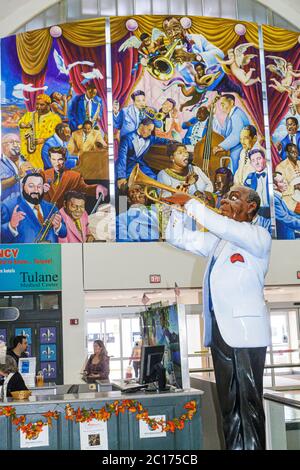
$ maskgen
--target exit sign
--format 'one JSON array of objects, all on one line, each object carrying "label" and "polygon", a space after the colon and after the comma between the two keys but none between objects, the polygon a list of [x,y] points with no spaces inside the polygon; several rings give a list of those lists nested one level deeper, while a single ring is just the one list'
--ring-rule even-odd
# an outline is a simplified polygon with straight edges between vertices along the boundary
[{"label": "exit sign", "polygon": [[150,283],[161,283],[161,275],[156,274],[152,274],[151,276],[150,274]]}]

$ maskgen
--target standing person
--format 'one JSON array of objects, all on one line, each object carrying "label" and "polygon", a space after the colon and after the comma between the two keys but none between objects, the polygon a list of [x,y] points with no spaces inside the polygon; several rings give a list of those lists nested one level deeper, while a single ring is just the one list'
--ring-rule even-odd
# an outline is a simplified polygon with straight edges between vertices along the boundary
[{"label": "standing person", "polygon": [[28,346],[28,342],[27,337],[23,335],[19,335],[19,336],[14,337],[13,343],[13,347],[7,351],[7,355],[11,356],[15,361],[18,367],[18,365],[20,357],[28,357],[26,353]]},{"label": "standing person", "polygon": [[94,350],[94,354],[90,356],[86,364],[84,371],[84,378],[88,383],[95,382],[95,380],[109,380],[109,357],[106,349],[102,340],[95,340],[93,346]]},{"label": "standing person", "polygon": [[[203,305],[205,328],[205,346],[210,346],[213,359],[217,389],[223,420],[223,428],[227,450],[256,450],[265,449],[265,419],[263,407],[263,375],[266,351],[271,339],[268,310],[264,300],[264,279],[268,269],[271,246],[271,236],[265,228],[251,223],[259,209],[260,201],[258,194],[252,189],[235,185],[222,200],[219,214],[195,200],[191,200],[185,204],[186,213],[209,231],[199,231],[193,232],[184,226],[184,214],[177,211],[172,212],[166,232],[166,239],[174,246],[209,258],[203,282]],[[181,204],[188,200],[188,196],[180,193]]]},{"label": "standing person", "polygon": [[11,356],[7,355],[5,359],[5,364],[0,364],[0,377],[4,377],[3,390],[3,398],[12,397],[11,392],[18,391],[28,390],[23,379],[22,375],[18,372],[18,368],[15,361]]},{"label": "standing person", "polygon": [[77,95],[72,98],[68,111],[69,123],[72,132],[80,128],[85,121],[88,120],[92,122],[93,128],[99,128],[98,123],[102,116],[103,110],[103,103],[101,97],[98,96],[96,86],[93,82],[86,85],[86,90],[85,94]]},{"label": "standing person", "polygon": [[137,341],[135,341],[132,351],[130,360],[129,363],[129,367],[131,364],[132,363],[135,374],[135,378],[138,379],[140,374],[141,362],[141,340]]},{"label": "standing person", "polygon": [[287,205],[282,198],[282,194],[288,189],[288,185],[282,174],[279,172],[275,172],[273,175],[274,203],[275,210],[276,230],[277,239],[296,239],[295,231],[300,231],[300,214],[298,214],[289,209]]},{"label": "standing person", "polygon": [[242,149],[240,153],[238,167],[236,172],[234,175],[234,184],[239,185],[243,185],[245,180],[249,173],[253,172],[253,168],[251,165],[249,158],[249,154],[252,149],[261,149],[257,140],[257,132],[256,128],[252,125],[247,125],[241,130],[240,137],[240,142],[242,146]]},{"label": "standing person", "polygon": [[289,144],[293,144],[297,146],[298,152],[299,155],[300,153],[300,138],[299,123],[297,118],[295,117],[288,117],[286,120],[286,126],[287,134],[281,141],[276,143],[276,146],[279,152],[281,159],[284,160],[288,157],[287,153],[287,147]]},{"label": "standing person", "polygon": [[31,163],[33,167],[37,169],[44,168],[41,154],[43,145],[47,139],[51,137],[55,132],[56,125],[62,122],[60,117],[50,110],[51,98],[45,94],[39,94],[36,99],[36,110],[32,112],[26,112],[19,122],[21,145],[21,153],[24,158]]},{"label": "standing person", "polygon": [[259,149],[254,149],[249,152],[249,160],[251,164],[252,168],[252,172],[248,174],[248,175],[244,182],[245,186],[249,187],[257,192],[260,198],[261,204],[260,203],[259,215],[260,215],[266,218],[270,218],[270,208],[268,186],[268,180],[267,167],[266,157],[264,151]]},{"label": "standing person", "polygon": [[235,104],[235,96],[227,93],[220,98],[220,106],[222,110],[227,116],[223,125],[220,124],[216,117],[214,120],[214,130],[225,138],[219,145],[213,148],[213,152],[215,155],[226,150],[230,150],[231,166],[232,173],[235,174],[238,167],[240,155],[242,148],[240,141],[240,134],[242,129],[250,124],[249,119],[245,112]]},{"label": "standing person", "polygon": [[293,198],[296,189],[295,185],[295,181],[300,177],[300,164],[298,147],[294,144],[288,144],[286,147],[287,158],[276,166],[275,171],[281,173],[288,184],[287,188],[282,195],[283,200],[287,205],[290,210],[295,211],[297,206],[297,202]]}]

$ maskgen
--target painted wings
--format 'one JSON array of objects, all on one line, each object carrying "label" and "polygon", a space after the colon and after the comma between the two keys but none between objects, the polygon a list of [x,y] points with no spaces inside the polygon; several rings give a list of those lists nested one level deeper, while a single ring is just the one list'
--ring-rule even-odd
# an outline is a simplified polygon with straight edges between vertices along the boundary
[{"label": "painted wings", "polygon": [[234,50],[236,64],[237,64],[239,68],[243,68],[246,65],[255,57],[257,57],[257,54],[249,54],[245,55],[245,53],[249,47],[254,46],[254,44],[252,43],[245,43],[236,47]]}]

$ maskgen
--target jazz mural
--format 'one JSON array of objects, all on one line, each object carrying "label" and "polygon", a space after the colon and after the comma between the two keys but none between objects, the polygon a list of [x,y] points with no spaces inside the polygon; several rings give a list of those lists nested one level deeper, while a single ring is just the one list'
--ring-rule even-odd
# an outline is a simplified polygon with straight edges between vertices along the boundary
[{"label": "jazz mural", "polygon": [[299,238],[300,234],[300,133],[299,125],[300,121],[300,54],[299,33],[263,25],[264,51],[265,57],[270,127],[272,160],[275,220],[276,220],[276,235],[278,239],[292,239]]},{"label": "jazz mural", "polygon": [[164,239],[164,231],[168,219],[169,207],[163,204],[172,193],[180,190],[202,199],[212,206],[218,208],[222,197],[233,184],[248,186],[256,190],[261,197],[261,206],[255,221],[271,230],[267,164],[265,146],[262,95],[257,24],[215,18],[166,16],[136,16],[132,18],[125,17],[111,18],[112,66],[113,76],[113,111],[117,213],[116,235],[118,241],[155,241]]},{"label": "jazz mural", "polygon": [[0,166],[1,190],[1,243],[58,243],[104,241],[112,239],[113,224],[109,194],[105,41],[105,19],[96,19],[46,28],[4,38],[1,42],[1,74],[2,148]]}]

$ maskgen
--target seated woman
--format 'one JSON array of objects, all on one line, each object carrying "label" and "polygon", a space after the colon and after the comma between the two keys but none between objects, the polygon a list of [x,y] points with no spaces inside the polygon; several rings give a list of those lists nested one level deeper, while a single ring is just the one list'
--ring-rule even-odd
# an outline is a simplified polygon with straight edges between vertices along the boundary
[{"label": "seated woman", "polygon": [[5,363],[0,365],[0,376],[4,377],[3,390],[3,398],[12,397],[11,392],[24,390],[28,390],[23,379],[22,375],[18,372],[18,368],[16,362],[12,357],[7,355],[5,359]]},{"label": "seated woman", "polygon": [[93,383],[97,380],[107,380],[109,377],[109,357],[106,349],[102,340],[96,340],[93,345],[94,349],[94,354],[91,355],[88,360],[85,367],[84,372],[83,380],[89,383]]}]

